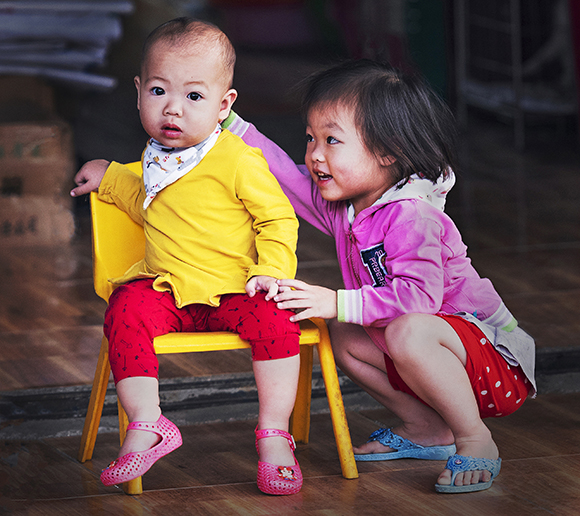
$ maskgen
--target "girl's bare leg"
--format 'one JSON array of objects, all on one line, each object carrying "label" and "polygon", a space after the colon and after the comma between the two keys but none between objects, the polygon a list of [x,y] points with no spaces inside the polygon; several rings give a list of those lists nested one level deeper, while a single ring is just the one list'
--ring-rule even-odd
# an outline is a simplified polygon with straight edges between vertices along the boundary
[{"label": "girl's bare leg", "polygon": [[[117,394],[128,416],[129,422],[140,421],[149,421],[154,422],[158,420],[161,414],[159,403],[159,386],[157,378],[145,377],[131,377],[119,381],[116,386]],[[129,430],[119,453],[119,457],[132,452],[147,450],[159,442],[160,438],[157,434],[151,432],[138,430]]]},{"label": "girl's bare leg", "polygon": [[[432,315],[420,314],[409,314],[400,317],[389,324],[385,333],[388,349],[398,372],[407,385],[422,399],[437,411],[453,432],[458,454],[482,458],[497,459],[500,454],[489,430],[482,421],[470,381],[465,369],[467,354],[461,341],[451,326],[441,318]],[[487,471],[474,471],[460,474],[456,477],[455,485],[466,485],[490,480],[491,474]],[[439,484],[450,484],[451,474],[450,470],[445,469],[438,479]]]},{"label": "girl's bare leg", "polygon": [[[392,429],[395,433],[416,443],[425,446],[448,445],[454,443],[454,437],[449,427],[437,412],[406,393],[393,389],[388,378],[384,361],[384,354],[374,344],[360,325],[339,323],[335,320],[329,323],[332,344],[336,362],[342,371],[380,403],[393,412],[402,420],[402,424]],[[356,454],[385,453],[391,450],[377,441],[373,441],[354,448]]]},{"label": "girl's bare leg", "polygon": [[[259,403],[259,414],[258,429],[276,429],[288,431],[289,419],[295,404],[299,375],[300,356],[296,355],[292,357],[279,359],[253,362],[253,368],[258,391]],[[282,437],[270,437],[258,441],[261,461],[281,466],[293,466],[295,462],[287,440]]]}]

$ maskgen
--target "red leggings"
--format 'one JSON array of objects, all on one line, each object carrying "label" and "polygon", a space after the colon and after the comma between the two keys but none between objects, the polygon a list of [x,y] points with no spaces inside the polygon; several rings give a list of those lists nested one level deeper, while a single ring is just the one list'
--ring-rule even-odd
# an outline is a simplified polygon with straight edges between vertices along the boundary
[{"label": "red leggings", "polygon": [[273,301],[265,301],[265,293],[259,292],[251,298],[245,294],[229,294],[221,296],[220,306],[216,307],[196,303],[177,309],[172,293],[155,291],[152,287],[153,279],[145,279],[131,282],[116,288],[112,294],[105,314],[104,333],[109,342],[109,357],[115,383],[125,378],[139,376],[158,377],[158,362],[152,340],[158,336],[173,332],[229,331],[237,333],[251,344],[253,360],[269,360],[296,356],[299,352],[299,324],[288,321],[292,312],[278,309]]}]

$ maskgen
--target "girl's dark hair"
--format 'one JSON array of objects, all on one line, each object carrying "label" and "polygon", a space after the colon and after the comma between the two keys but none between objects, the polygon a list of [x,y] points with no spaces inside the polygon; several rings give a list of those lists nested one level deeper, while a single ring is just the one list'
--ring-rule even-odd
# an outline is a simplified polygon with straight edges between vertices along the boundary
[{"label": "girl's dark hair", "polygon": [[364,59],[345,62],[311,76],[306,82],[301,111],[306,119],[311,109],[341,106],[353,110],[355,123],[363,141],[369,151],[378,157],[393,156],[397,161],[393,164],[397,174],[397,184],[418,172],[435,183],[442,174],[446,175],[449,169],[455,169],[455,143],[456,131],[454,117],[448,107],[419,76],[406,75],[388,65]]}]

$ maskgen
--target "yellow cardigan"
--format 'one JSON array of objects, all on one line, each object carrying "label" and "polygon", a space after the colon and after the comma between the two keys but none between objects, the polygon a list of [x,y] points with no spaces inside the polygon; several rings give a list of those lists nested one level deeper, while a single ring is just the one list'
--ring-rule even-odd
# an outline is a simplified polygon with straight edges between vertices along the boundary
[{"label": "yellow cardigan", "polygon": [[279,278],[293,278],[296,271],[296,250],[298,222],[293,209],[271,172],[260,150],[248,146],[237,136],[224,129],[213,148],[193,170],[161,191],[146,210],[142,209],[145,193],[141,177],[119,163],[112,162],[108,169],[99,188],[99,198],[116,205],[144,227],[146,238],[145,258],[131,267],[122,277],[110,280],[116,284],[123,284],[139,278],[155,278],[154,288],[159,291],[172,291],[178,307],[196,303],[218,306],[220,295],[228,293],[245,293],[245,284],[252,276],[263,275]]}]

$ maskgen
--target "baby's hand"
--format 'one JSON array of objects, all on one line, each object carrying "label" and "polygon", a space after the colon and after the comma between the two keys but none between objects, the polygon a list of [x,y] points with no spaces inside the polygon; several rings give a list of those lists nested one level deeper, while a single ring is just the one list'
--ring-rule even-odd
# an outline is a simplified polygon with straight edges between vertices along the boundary
[{"label": "baby's hand", "polygon": [[254,276],[246,283],[245,290],[249,297],[253,297],[257,291],[265,291],[266,295],[265,299],[267,301],[271,299],[277,294],[279,290],[277,282],[275,278],[268,276]]},{"label": "baby's hand", "polygon": [[311,285],[299,280],[284,279],[286,280],[278,280],[279,292],[274,298],[277,303],[278,308],[299,311],[297,314],[290,317],[291,322],[295,322],[314,317],[319,317],[325,319],[337,318],[337,295],[336,291],[320,286]]},{"label": "baby's hand", "polygon": [[86,162],[75,176],[74,181],[78,186],[71,191],[70,195],[74,197],[86,194],[90,192],[98,189],[107,169],[111,162],[101,159]]}]

